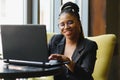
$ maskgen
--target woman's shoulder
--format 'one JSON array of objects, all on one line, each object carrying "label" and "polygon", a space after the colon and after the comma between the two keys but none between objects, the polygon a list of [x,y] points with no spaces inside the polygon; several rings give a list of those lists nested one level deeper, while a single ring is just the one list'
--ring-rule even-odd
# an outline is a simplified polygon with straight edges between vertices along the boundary
[{"label": "woman's shoulder", "polygon": [[97,43],[95,41],[85,38],[84,37],[84,41],[86,45],[93,47],[93,46],[97,48]]},{"label": "woman's shoulder", "polygon": [[62,34],[56,34],[54,35],[53,35],[50,41],[53,42],[57,42],[57,43],[61,41],[64,37]]},{"label": "woman's shoulder", "polygon": [[63,38],[64,36],[61,34],[56,34],[54,35],[53,35],[52,39],[59,40]]},{"label": "woman's shoulder", "polygon": [[87,38],[84,38],[85,41],[89,43],[89,42],[92,43],[96,43],[96,42]]}]

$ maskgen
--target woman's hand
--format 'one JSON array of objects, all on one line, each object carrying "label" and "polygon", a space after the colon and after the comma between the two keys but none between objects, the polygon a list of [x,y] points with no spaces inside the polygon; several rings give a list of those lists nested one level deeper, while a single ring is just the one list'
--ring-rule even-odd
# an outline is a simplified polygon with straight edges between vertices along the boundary
[{"label": "woman's hand", "polygon": [[74,71],[74,67],[75,63],[67,57],[65,55],[57,54],[52,54],[47,58],[50,60],[56,60],[65,61],[69,61],[69,63],[67,64],[65,64],[70,71],[73,72]]},{"label": "woman's hand", "polygon": [[64,55],[58,54],[51,54],[48,58],[49,60],[53,60],[66,61],[70,61],[70,59]]}]

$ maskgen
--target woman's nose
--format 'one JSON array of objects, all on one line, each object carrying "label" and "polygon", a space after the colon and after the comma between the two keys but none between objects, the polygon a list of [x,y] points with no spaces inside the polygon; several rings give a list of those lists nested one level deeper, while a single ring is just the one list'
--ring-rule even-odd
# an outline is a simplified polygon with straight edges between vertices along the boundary
[{"label": "woman's nose", "polygon": [[65,24],[64,28],[69,28],[69,25],[67,24]]}]

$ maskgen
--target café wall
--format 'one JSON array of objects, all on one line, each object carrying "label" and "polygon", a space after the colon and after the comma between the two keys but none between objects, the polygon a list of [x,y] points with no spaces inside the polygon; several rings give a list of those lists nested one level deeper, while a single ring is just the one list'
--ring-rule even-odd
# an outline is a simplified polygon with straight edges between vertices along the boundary
[{"label": "caf\u00e9 wall", "polygon": [[112,33],[116,34],[117,38],[116,45],[112,61],[112,64],[110,68],[109,79],[110,80],[120,80],[120,7],[119,3],[120,5],[120,0],[107,0],[106,7],[106,25],[107,25],[106,29],[106,33]]}]

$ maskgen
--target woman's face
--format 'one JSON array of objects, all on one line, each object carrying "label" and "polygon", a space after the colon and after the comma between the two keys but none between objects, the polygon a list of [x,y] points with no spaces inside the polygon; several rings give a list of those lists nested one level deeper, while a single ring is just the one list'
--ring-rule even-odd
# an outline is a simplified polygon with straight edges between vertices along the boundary
[{"label": "woman's face", "polygon": [[76,17],[68,13],[63,13],[60,15],[59,22],[59,26],[61,33],[62,34],[67,38],[71,39],[75,39],[79,37],[76,36],[79,36],[81,32],[80,27],[81,27],[80,23]]}]

